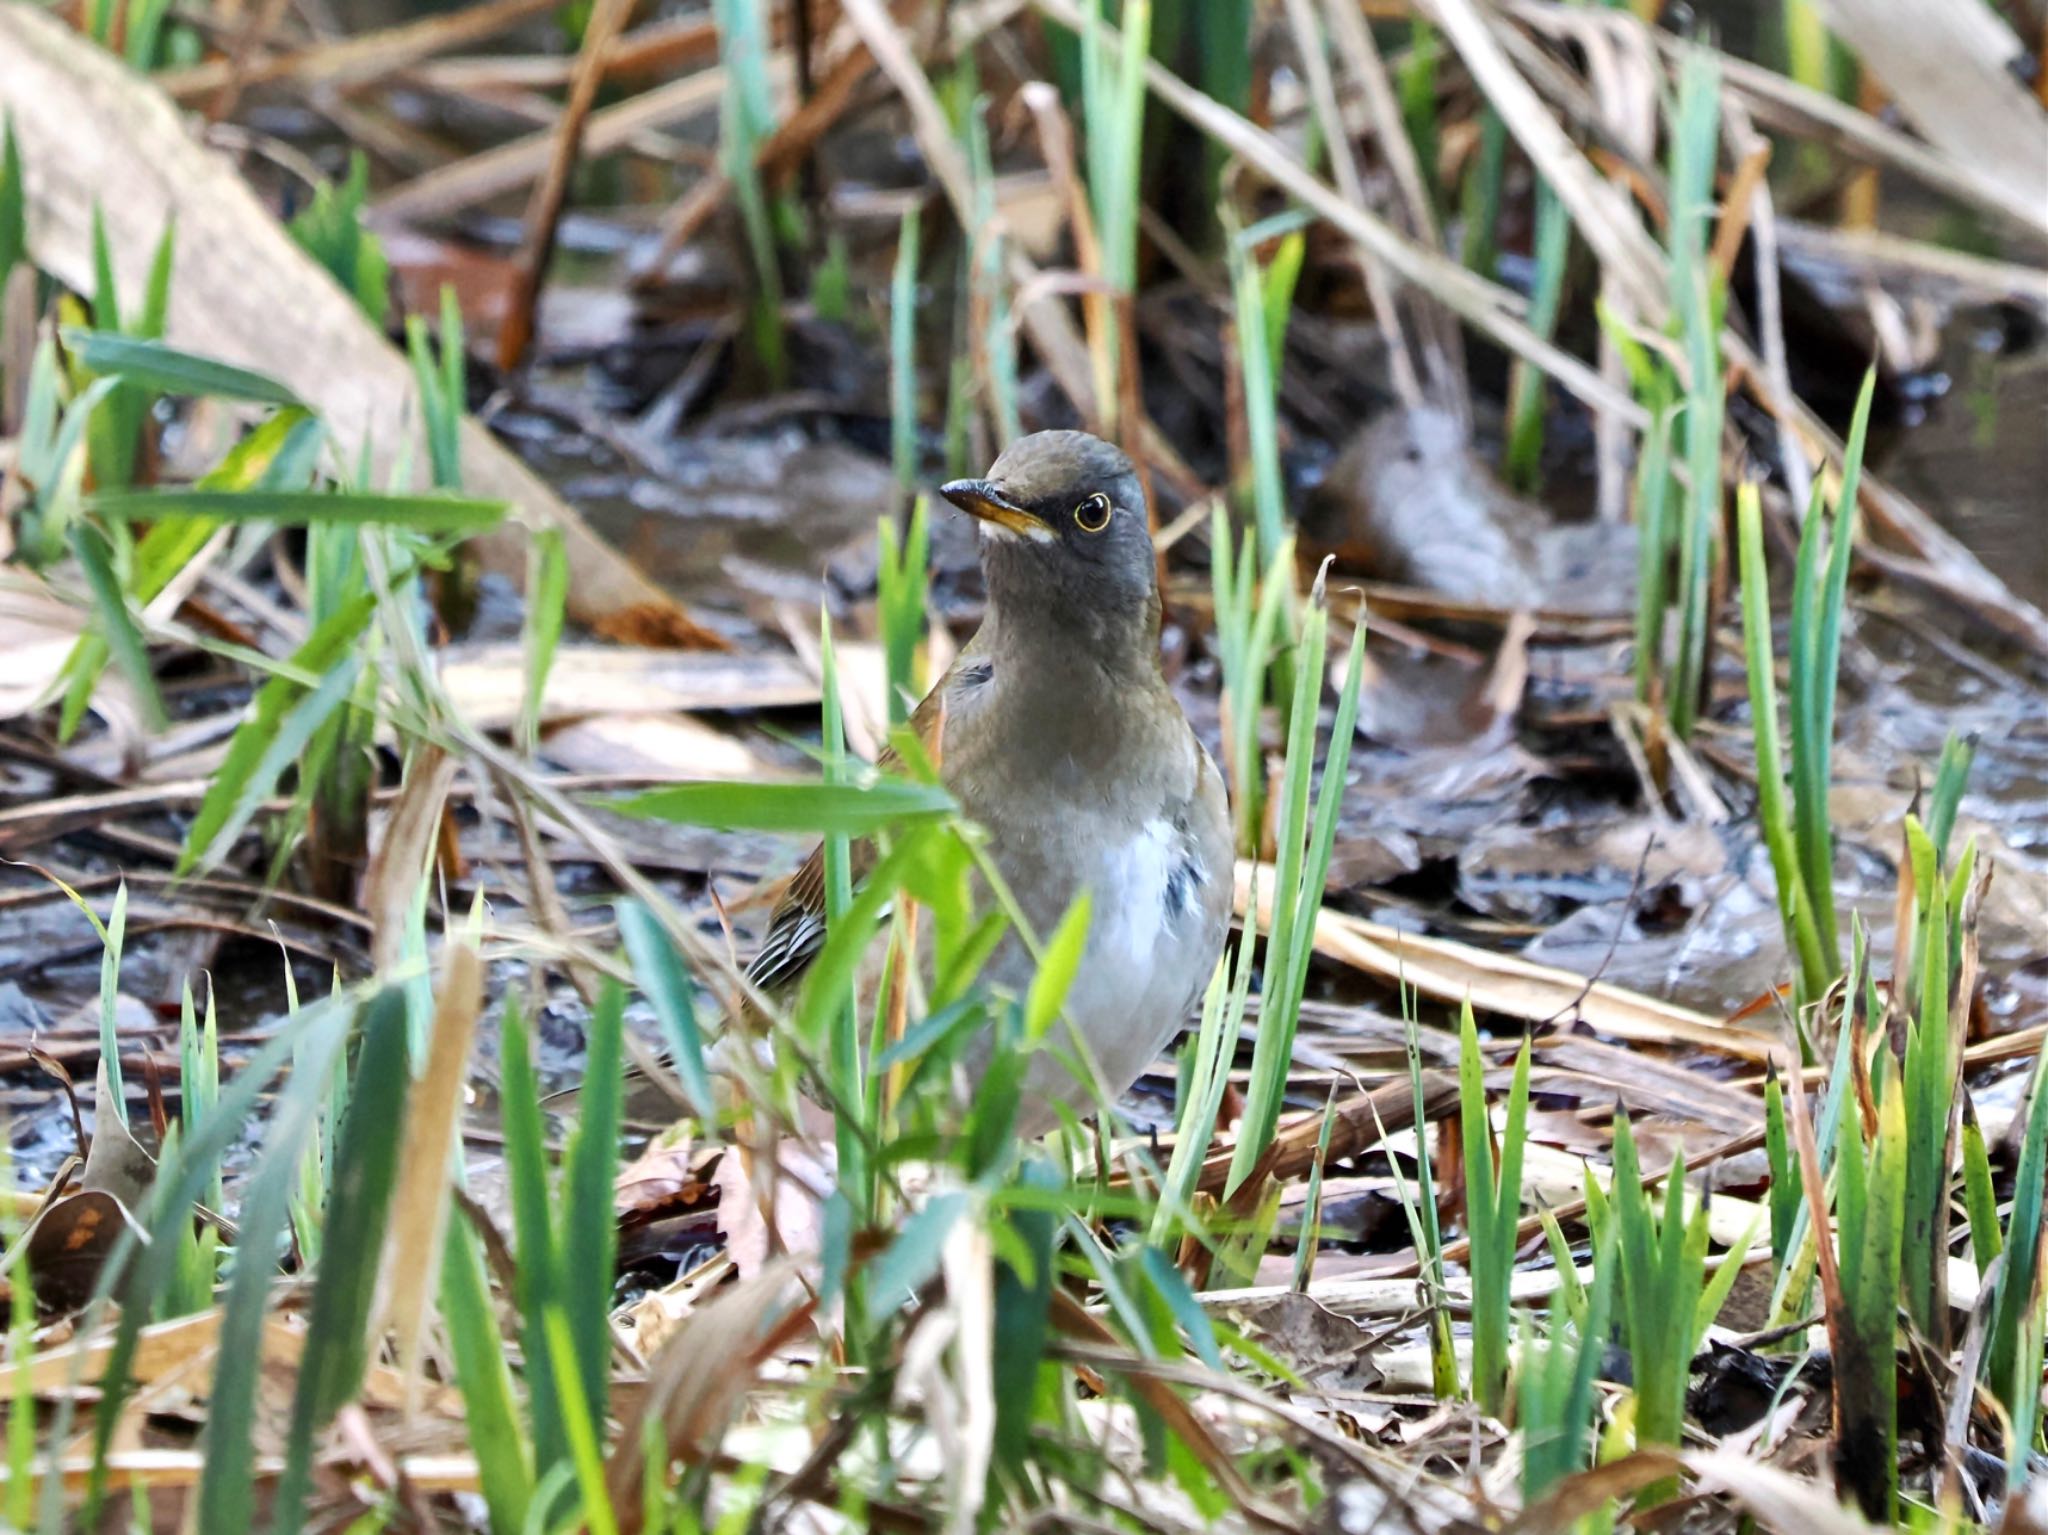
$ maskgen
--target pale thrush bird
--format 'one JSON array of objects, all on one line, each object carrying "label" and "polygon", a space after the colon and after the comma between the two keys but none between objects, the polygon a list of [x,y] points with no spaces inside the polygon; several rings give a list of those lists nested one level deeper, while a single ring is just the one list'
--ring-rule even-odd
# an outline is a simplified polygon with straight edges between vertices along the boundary
[{"label": "pale thrush bird", "polygon": [[[1224,784],[1162,674],[1159,656],[1160,603],[1143,491],[1128,458],[1111,444],[1081,432],[1048,430],[1013,443],[984,478],[948,483],[941,494],[980,521],[987,604],[981,628],[916,710],[910,723],[966,817],[986,830],[988,853],[1036,934],[1049,935],[1082,889],[1091,894],[1091,925],[1064,1011],[1111,1097],[1128,1087],[1175,1034],[1205,989],[1224,942],[1231,902],[1233,852]],[[790,990],[825,941],[823,856],[814,850],[781,897],[748,978],[769,995]],[[1037,1135],[1055,1125],[1057,1101],[1088,1113],[1097,1093],[1049,1052],[1039,1052],[1023,1085],[1018,1134]],[[984,983],[1022,996],[1035,966],[1020,936],[1011,933],[981,972]],[[978,1080],[990,1053],[986,1044],[966,1051],[966,1068]]]}]

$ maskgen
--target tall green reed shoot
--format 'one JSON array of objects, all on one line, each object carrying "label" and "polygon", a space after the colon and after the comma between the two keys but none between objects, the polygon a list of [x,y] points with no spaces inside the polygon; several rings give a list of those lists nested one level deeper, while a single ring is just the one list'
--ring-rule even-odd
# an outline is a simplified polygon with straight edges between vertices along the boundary
[{"label": "tall green reed shoot", "polygon": [[1435,26],[1420,14],[1415,14],[1410,24],[1408,46],[1395,65],[1394,82],[1403,121],[1425,179],[1425,185],[1434,200],[1438,184],[1436,176],[1439,146],[1437,127],[1438,66],[1444,46]]},{"label": "tall green reed shoot", "polygon": [[1430,1307],[1429,1330],[1433,1392],[1440,1398],[1454,1398],[1459,1392],[1458,1363],[1452,1330],[1443,1240],[1425,1104],[1420,1036],[1413,989],[1404,984],[1400,988],[1405,1030],[1405,1045],[1415,1131],[1416,1181],[1412,1193],[1400,1173],[1398,1161],[1391,1164],[1420,1265],[1426,1303]]},{"label": "tall green reed shoot", "polygon": [[1293,586],[1293,543],[1284,536],[1263,580],[1257,567],[1257,534],[1249,531],[1242,539],[1234,538],[1229,514],[1219,501],[1211,515],[1211,570],[1215,618],[1215,638],[1221,671],[1226,755],[1237,849],[1242,856],[1256,857],[1262,839],[1266,782],[1260,731],[1271,665]]},{"label": "tall green reed shoot", "polygon": [[[96,285],[91,304],[94,329],[146,340],[161,339],[167,319],[175,249],[175,223],[165,225],[147,274],[139,308],[124,317],[104,220],[96,207],[91,240]],[[95,486],[102,491],[123,488],[133,483],[142,444],[143,429],[156,396],[140,383],[124,379],[99,406],[87,428],[88,455]]]},{"label": "tall green reed shoot", "polygon": [[[2027,1117],[2014,1176],[2012,1204],[2005,1228],[1992,1257],[2003,1257],[1985,1350],[1984,1377],[2011,1421],[2013,1438],[2007,1450],[2009,1485],[2016,1493],[2026,1476],[2030,1453],[2038,1443],[2040,1424],[2040,1384],[2048,1367],[2048,1324],[2044,1324],[2044,1300],[2048,1300],[2048,1244],[2043,1244],[2044,1212],[2048,1212],[2048,1048],[2036,1056]],[[1980,1262],[1987,1267],[1990,1261],[1980,1249]],[[1978,1209],[1973,1207],[1973,1234]]]},{"label": "tall green reed shoot", "polygon": [[1684,460],[1689,478],[1682,495],[1678,525],[1680,631],[1667,705],[1672,727],[1682,739],[1691,735],[1704,687],[1711,629],[1710,590],[1722,502],[1720,464],[1725,390],[1719,341],[1724,295],[1708,257],[1720,107],[1719,67],[1707,50],[1693,50],[1681,64],[1670,154],[1670,299],[1685,365]]},{"label": "tall green reed shoot", "polygon": [[[1790,1101],[1790,1093],[1804,1091],[1796,1082],[1789,1088],[1780,1080],[1775,1098],[1766,1093],[1766,1153],[1772,1179],[1770,1201],[1775,1271],[1767,1326],[1784,1326],[1805,1315],[1820,1256],[1796,1141],[1785,1144],[1798,1117]],[[1842,1137],[1842,1124],[1853,1103],[1854,1049],[1858,1035],[1852,1023],[1869,970],[1867,934],[1859,920],[1852,924],[1850,963],[1842,984],[1832,995],[1836,1011],[1834,1052],[1814,1136],[1820,1177],[1829,1177]],[[1783,1202],[1792,1204],[1781,1255],[1778,1240]]]},{"label": "tall green reed shoot", "polygon": [[914,205],[903,215],[891,284],[890,339],[891,432],[892,461],[899,487],[907,495],[914,489],[918,475],[918,382],[915,350],[917,306],[917,282],[921,220],[919,208]]},{"label": "tall green reed shoot", "polygon": [[1489,104],[1481,108],[1479,148],[1465,174],[1461,194],[1462,236],[1460,257],[1466,266],[1482,276],[1493,278],[1498,261],[1498,226],[1506,161],[1507,135],[1505,120]]},{"label": "tall green reed shoot", "polygon": [[380,240],[361,220],[369,192],[367,157],[359,150],[351,152],[348,171],[341,182],[324,182],[315,188],[312,200],[287,226],[294,240],[335,277],[373,323],[381,326],[389,306],[389,265]]},{"label": "tall green reed shoot", "polygon": [[[528,1033],[520,1009],[508,1002],[501,1026],[501,1105],[517,1267],[517,1298],[529,1409],[534,1481],[570,1463],[573,1412],[604,1413],[609,1384],[610,1331],[608,1317],[616,1236],[611,1187],[617,1164],[622,1064],[623,992],[607,984],[588,1024],[588,1057],[579,1100],[583,1110],[564,1161],[559,1185],[551,1189]],[[503,1458],[495,1470],[500,1505],[510,1508],[531,1495],[520,1464]],[[463,1388],[467,1398],[473,1383],[493,1414],[500,1411],[497,1373],[476,1357]],[[462,1273],[470,1256],[451,1249],[448,1282],[460,1289],[473,1288],[475,1275]],[[557,1349],[549,1338],[550,1318],[565,1328],[567,1348]],[[472,1336],[462,1347],[474,1356],[484,1348],[485,1340]]]},{"label": "tall green reed shoot", "polygon": [[1962,1047],[1968,1032],[1969,995],[1951,996],[1957,944],[1964,922],[1963,909],[1975,864],[1975,843],[1968,844],[1948,879],[1933,844],[1916,818],[1909,815],[1905,824],[1909,858],[1915,879],[1917,940],[1911,957],[1918,984],[1916,993],[1902,970],[1897,977],[1906,1034],[1899,1087],[1903,1094],[1906,1140],[1902,1274],[1904,1307],[1923,1335],[1941,1345],[1947,1337],[1946,1275],[1948,1211],[1962,1067]]},{"label": "tall green reed shoot", "polygon": [[[1275,312],[1284,317],[1292,290],[1285,266],[1273,273],[1260,265],[1256,248],[1276,235],[1290,235],[1299,228],[1299,216],[1285,213],[1231,234],[1227,247],[1246,420],[1249,484],[1238,487],[1240,498],[1249,502],[1267,573],[1278,571],[1277,557],[1286,536],[1285,492],[1279,448],[1276,335],[1284,335],[1284,321],[1275,324]],[[1269,276],[1279,280],[1269,286]]]},{"label": "tall green reed shoot", "polygon": [[[1106,0],[1087,0],[1087,24],[1080,35],[1086,178],[1101,261],[1101,277],[1109,287],[1112,306],[1132,302],[1136,288],[1145,90],[1144,67],[1150,46],[1152,0],[1124,0],[1119,12],[1120,40],[1114,48],[1107,38]],[[1120,359],[1122,328],[1112,321],[1093,345],[1098,412],[1108,432],[1117,433],[1122,368],[1136,368],[1137,358]],[[1105,316],[1110,306],[1097,305],[1094,312]]]},{"label": "tall green reed shoot", "polygon": [[[1833,881],[1833,843],[1828,803],[1842,624],[1852,543],[1853,514],[1875,374],[1866,375],[1849,438],[1832,530],[1826,528],[1819,477],[1805,517],[1794,574],[1787,663],[1791,749],[1789,765],[1780,754],[1769,593],[1758,493],[1752,484],[1738,487],[1738,543],[1744,639],[1756,749],[1760,821],[1777,881],[1782,927],[1797,964],[1797,1001],[1815,1002],[1840,973],[1840,940]],[[1784,787],[1788,768],[1792,792],[1788,803]],[[1823,563],[1822,538],[1832,539]]]},{"label": "tall green reed shoot", "polygon": [[[1681,1445],[1691,1360],[1740,1273],[1740,1259],[1750,1244],[1745,1237],[1709,1281],[1704,1270],[1709,1238],[1707,1203],[1701,1198],[1687,1219],[1683,1155],[1675,1151],[1660,1212],[1645,1184],[1627,1114],[1619,1114],[1614,1131],[1611,1192],[1603,1191],[1589,1171],[1585,1189],[1589,1225],[1598,1245],[1612,1241],[1620,1258],[1621,1321],[1631,1356],[1636,1402],[1635,1428],[1637,1445]],[[1646,1507],[1665,1500],[1677,1490],[1673,1480],[1646,1489],[1639,1502]]]},{"label": "tall green reed shoot", "polygon": [[1245,1112],[1229,1171],[1228,1190],[1233,1193],[1248,1176],[1276,1130],[1343,793],[1359,699],[1365,630],[1363,617],[1354,629],[1310,826],[1311,790],[1320,699],[1324,685],[1328,616],[1320,577],[1305,609],[1293,655],[1294,689],[1289,713],[1286,754],[1276,828],[1277,863],[1261,990],[1260,1021]]},{"label": "tall green reed shoot", "polygon": [[1163,1245],[1175,1230],[1191,1228],[1193,1199],[1204,1156],[1212,1140],[1246,1014],[1253,971],[1254,934],[1240,934],[1233,961],[1228,954],[1221,959],[1205,993],[1200,1026],[1182,1050],[1175,1143],[1153,1213],[1149,1239],[1155,1246]]},{"label": "tall green reed shoot", "polygon": [[[1738,492],[1738,538],[1742,571],[1742,600],[1758,783],[1758,818],[1777,880],[1780,915],[1788,947],[1795,960],[1795,996],[1802,1007],[1824,995],[1834,972],[1820,937],[1815,898],[1807,886],[1785,793],[1785,773],[1779,740],[1767,577],[1764,566],[1760,507],[1754,485],[1744,484]],[[1802,786],[1795,774],[1794,793]]]},{"label": "tall green reed shoot", "polygon": [[749,332],[752,349],[772,383],[779,386],[786,374],[786,355],[781,313],[783,288],[774,212],[755,165],[759,145],[775,128],[772,92],[767,72],[767,46],[762,24],[762,7],[754,0],[713,0],[712,13],[717,30],[725,87],[721,102],[719,150],[720,168],[732,187],[754,268],[755,290],[750,308]]},{"label": "tall green reed shoot", "polygon": [[884,649],[888,720],[892,728],[904,725],[926,688],[920,660],[927,635],[927,603],[929,588],[929,499],[920,495],[913,500],[907,527],[900,536],[894,520],[883,518],[878,528],[880,555],[878,570],[877,617]]},{"label": "tall green reed shoot", "polygon": [[[180,1017],[180,1115],[176,1133],[187,1142],[201,1133],[220,1098],[218,1028],[214,994],[210,982],[202,1026],[188,979],[182,987]],[[195,1232],[187,1225],[183,1240],[188,1243],[180,1265],[178,1284],[167,1300],[165,1315],[182,1315],[204,1309],[212,1300],[221,1235],[217,1226],[208,1220]],[[224,1187],[217,1167],[201,1190],[200,1203],[217,1214],[224,1210]]]},{"label": "tall green reed shoot", "polygon": [[995,181],[984,102],[978,99],[967,114],[966,135],[977,227],[972,234],[972,310],[979,318],[976,339],[985,372],[986,406],[998,439],[1006,444],[1023,435],[1017,345],[1012,319],[1012,294],[1006,266],[1006,248],[996,215]]},{"label": "tall green reed shoot", "polygon": [[[1555,334],[1570,251],[1571,222],[1569,213],[1548,183],[1538,178],[1535,196],[1536,217],[1532,256],[1533,270],[1527,324],[1546,341]],[[1516,359],[1511,375],[1507,440],[1503,458],[1503,476],[1518,489],[1532,492],[1540,487],[1546,396],[1543,374],[1524,359]]]},{"label": "tall green reed shoot", "polygon": [[1593,1258],[1594,1284],[1581,1296],[1562,1283],[1552,1296],[1545,1324],[1539,1327],[1532,1313],[1522,1313],[1522,1342],[1515,1397],[1516,1426],[1522,1441],[1522,1491],[1525,1508],[1541,1499],[1565,1478],[1585,1468],[1589,1454],[1597,1377],[1606,1342],[1617,1264],[1611,1247],[1596,1247]]},{"label": "tall green reed shoot", "polygon": [[1908,1143],[1907,1103],[1887,1049],[1880,1049],[1875,1087],[1877,1122],[1866,1132],[1855,1116],[1842,1154],[1837,1158],[1835,1262],[1836,1292],[1829,1296],[1828,1317],[1835,1362],[1836,1462],[1841,1485],[1853,1490],[1866,1516],[1883,1523],[1892,1520],[1898,1484],[1897,1317],[1905,1220]]},{"label": "tall green reed shoot", "polygon": [[1472,1398],[1492,1417],[1502,1416],[1506,1403],[1512,1304],[1510,1289],[1521,1209],[1521,1169],[1527,1132],[1530,1054],[1526,1038],[1517,1056],[1498,1147],[1493,1136],[1481,1053],[1469,1000],[1461,1010],[1459,1080],[1467,1229],[1470,1240],[1469,1270],[1472,1290]]},{"label": "tall green reed shoot", "polygon": [[4,289],[15,267],[27,254],[26,221],[26,191],[19,146],[14,131],[11,113],[0,114],[0,291]]},{"label": "tall green reed shoot", "polygon": [[1822,529],[1816,506],[1810,506],[1802,533],[1794,583],[1788,674],[1793,732],[1794,835],[1808,896],[1812,903],[1824,954],[1833,970],[1839,968],[1839,935],[1832,884],[1832,841],[1828,804],[1842,624],[1859,483],[1875,382],[1875,369],[1866,372],[1852,420],[1830,534],[1832,541],[1823,575],[1820,551]]}]

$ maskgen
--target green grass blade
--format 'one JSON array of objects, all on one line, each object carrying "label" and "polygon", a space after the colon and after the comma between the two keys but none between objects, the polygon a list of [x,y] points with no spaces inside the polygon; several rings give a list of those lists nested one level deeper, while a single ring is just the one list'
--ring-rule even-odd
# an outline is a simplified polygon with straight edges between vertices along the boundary
[{"label": "green grass blade", "polygon": [[291,527],[327,524],[354,526],[391,524],[424,534],[477,532],[496,525],[509,511],[505,502],[434,493],[410,494],[367,491],[321,491],[161,489],[146,491],[108,491],[86,497],[86,509],[112,520],[151,520],[174,515],[211,517],[230,522],[262,521]]},{"label": "green grass blade", "polygon": [[890,339],[891,429],[892,460],[900,487],[907,493],[915,488],[918,476],[917,413],[918,379],[916,369],[917,269],[920,250],[921,209],[914,203],[903,215],[891,283]]},{"label": "green grass blade", "polygon": [[1952,731],[1945,740],[1933,789],[1930,794],[1927,827],[1928,834],[1937,852],[1945,858],[1959,807],[1973,761],[1975,748],[1974,739],[1959,738]]},{"label": "green grass blade", "polygon": [[156,393],[189,397],[203,397],[287,407],[303,405],[293,390],[266,375],[173,347],[156,340],[101,329],[97,330],[66,326],[58,332],[65,347],[83,368],[95,376],[113,376]]},{"label": "green grass blade", "polygon": [[26,228],[26,190],[19,148],[10,114],[0,115],[0,287],[4,287],[13,268],[27,253]]},{"label": "green grass blade", "polygon": [[518,1418],[504,1341],[499,1334],[479,1236],[459,1210],[449,1224],[440,1298],[458,1387],[463,1394],[467,1439],[477,1460],[479,1484],[493,1535],[521,1535],[533,1494],[533,1474],[529,1447]]},{"label": "green grass blade", "polygon": [[2014,1179],[2013,1204],[2004,1237],[2005,1266],[1993,1312],[1986,1354],[1986,1377],[1998,1398],[2017,1419],[2024,1399],[2038,1393],[2039,1333],[2029,1350],[2023,1336],[2040,1304],[2038,1289],[2043,1258],[2044,1200],[2048,1200],[2048,1048],[2036,1057],[2029,1110]]},{"label": "green grass blade", "polygon": [[521,1335],[536,1475],[566,1461],[569,1447],[542,1317],[554,1298],[556,1271],[552,1208],[544,1149],[545,1138],[527,1028],[516,1000],[508,996],[500,1023],[501,1118],[516,1259],[516,1299],[522,1319]]},{"label": "green grass blade", "polygon": [[[290,1081],[278,1099],[262,1154],[240,1208],[236,1261],[221,1322],[219,1354],[203,1438],[204,1462],[197,1498],[199,1529],[240,1530],[253,1528],[255,1479],[252,1435],[265,1320],[271,1309],[275,1255],[305,1152],[316,1134],[334,1053],[344,1042],[340,1030],[305,1035]],[[390,1006],[395,993],[386,991],[372,1006]]]},{"label": "green grass blade", "polygon": [[957,806],[943,789],[905,779],[880,777],[869,783],[769,783],[697,782],[672,785],[606,804],[606,808],[623,815],[731,830],[750,830],[864,837],[894,825],[937,820],[955,813]]},{"label": "green grass blade", "polygon": [[517,737],[522,750],[532,756],[538,749],[545,691],[564,628],[569,577],[564,538],[558,527],[535,530],[529,545],[526,613],[524,619],[523,650],[526,675]]},{"label": "green grass blade", "polygon": [[716,1100],[706,1064],[702,1038],[695,1012],[693,985],[673,944],[655,916],[639,901],[621,901],[616,908],[618,925],[638,983],[653,1008],[667,1043],[670,1061],[698,1119],[707,1127],[717,1124]]},{"label": "green grass blade", "polygon": [[[1548,341],[1555,333],[1570,250],[1571,215],[1546,181],[1538,179],[1536,187],[1536,225],[1533,240],[1534,271],[1527,322],[1535,333]],[[1503,457],[1503,474],[1510,485],[1529,493],[1540,488],[1545,419],[1545,380],[1541,370],[1519,359],[1512,371],[1507,442]]]},{"label": "green grass blade", "polygon": [[561,1307],[549,1306],[542,1319],[545,1344],[562,1389],[564,1418],[568,1433],[569,1457],[581,1499],[582,1522],[592,1535],[618,1535],[618,1526],[604,1474],[602,1405],[586,1398],[580,1377],[578,1344],[570,1320]]},{"label": "green grass blade", "polygon": [[222,856],[275,788],[284,770],[299,760],[314,732],[347,698],[366,659],[354,646],[374,609],[367,596],[316,631],[294,657],[295,665],[323,679],[310,690],[284,677],[274,678],[259,688],[250,719],[239,728],[187,834],[179,868],[181,874],[206,871]]},{"label": "green grass blade", "polygon": [[104,534],[90,524],[80,523],[71,530],[71,547],[92,594],[103,637],[115,661],[135,691],[150,729],[160,731],[166,727],[168,718],[148,655],[147,645],[114,566],[114,551]]},{"label": "green grass blade", "polygon": [[125,933],[128,898],[127,886],[124,878],[118,886],[106,925],[100,929],[102,948],[98,1002],[101,1059],[105,1070],[111,1106],[120,1125],[129,1125],[117,1027],[119,978]]},{"label": "green grass blade", "polygon": [[[609,1314],[614,1279],[617,1230],[613,1192],[618,1163],[623,1059],[623,990],[614,982],[606,983],[587,1027],[587,1059],[579,1100],[581,1111],[578,1126],[565,1154],[562,1187],[565,1209],[557,1249],[552,1299],[560,1304],[580,1372],[580,1396],[594,1423],[602,1425],[607,1403],[611,1341]],[[573,1411],[565,1392],[564,1415],[567,1422]]]},{"label": "green grass blade", "polygon": [[1741,573],[1741,601],[1758,781],[1758,815],[1778,886],[1780,909],[1788,946],[1798,961],[1802,1000],[1817,1000],[1831,980],[1799,863],[1785,790],[1785,776],[1779,743],[1776,690],[1773,669],[1768,587],[1764,564],[1760,507],[1754,485],[1746,484],[1738,491],[1738,539]]},{"label": "green grass blade", "polygon": [[[120,1317],[98,1386],[99,1402],[95,1417],[93,1465],[85,1502],[87,1528],[104,1492],[106,1456],[128,1396],[132,1366],[142,1326],[158,1311],[158,1301],[175,1282],[179,1255],[178,1232],[190,1227],[193,1204],[217,1177],[222,1154],[238,1136],[286,1061],[308,1050],[327,1059],[336,1059],[354,1010],[352,999],[338,997],[295,1014],[248,1058],[222,1093],[203,1127],[164,1155],[142,1216],[147,1238],[125,1229],[102,1265],[86,1326],[110,1298],[120,1297]],[[63,1509],[61,1478],[45,1478],[42,1523],[53,1530]],[[68,1441],[75,1403],[68,1393],[60,1402],[49,1442]]]},{"label": "green grass blade", "polygon": [[280,1535],[292,1535],[302,1526],[311,1480],[314,1434],[358,1391],[368,1359],[367,1329],[378,1280],[391,1195],[395,1186],[410,1077],[407,1048],[407,1010],[402,990],[384,990],[366,1010],[350,1098],[336,1153],[332,1191],[325,1216],[324,1257],[317,1269],[305,1347],[299,1366],[283,1473],[277,1488],[274,1526]]}]

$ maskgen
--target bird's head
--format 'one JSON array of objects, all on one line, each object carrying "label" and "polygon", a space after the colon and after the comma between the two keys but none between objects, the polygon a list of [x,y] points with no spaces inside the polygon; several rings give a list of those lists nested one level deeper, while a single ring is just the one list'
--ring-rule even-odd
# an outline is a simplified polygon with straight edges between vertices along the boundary
[{"label": "bird's head", "polygon": [[1084,432],[1057,430],[1028,435],[1009,446],[983,478],[950,481],[940,491],[951,503],[980,520],[984,533],[984,564],[992,601],[1004,609],[1027,608],[1058,618],[1096,617],[1146,628],[1157,618],[1156,564],[1142,487],[1130,460],[1116,446]]}]

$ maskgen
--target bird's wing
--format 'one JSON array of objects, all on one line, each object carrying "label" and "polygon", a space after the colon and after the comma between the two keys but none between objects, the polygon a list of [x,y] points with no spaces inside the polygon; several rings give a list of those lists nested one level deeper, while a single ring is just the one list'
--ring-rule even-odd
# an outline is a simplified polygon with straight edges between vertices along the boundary
[{"label": "bird's wing", "polygon": [[[773,910],[762,946],[745,972],[749,984],[764,991],[781,991],[794,988],[824,945],[826,934],[826,892],[823,843],[818,845],[795,872]],[[919,704],[908,725],[933,761],[941,760],[940,741],[945,715],[944,695],[953,675],[950,670]],[[850,848],[851,880],[857,887],[873,865],[876,854],[872,841],[856,840]],[[894,748],[885,748],[876,760],[876,768],[887,771],[902,765]]]}]

